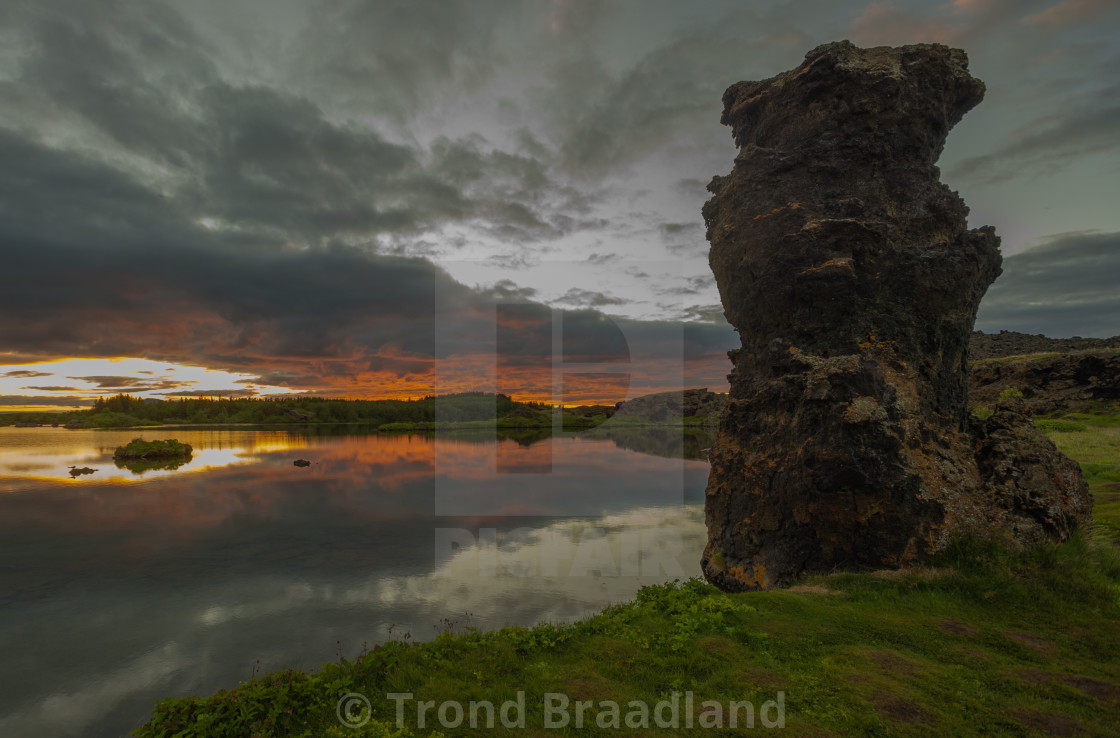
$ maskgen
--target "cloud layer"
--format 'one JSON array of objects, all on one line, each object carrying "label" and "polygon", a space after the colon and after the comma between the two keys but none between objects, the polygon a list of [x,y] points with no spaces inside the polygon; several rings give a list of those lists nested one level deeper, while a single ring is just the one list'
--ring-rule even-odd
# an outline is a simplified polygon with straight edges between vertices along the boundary
[{"label": "cloud layer", "polygon": [[[728,168],[735,152],[718,120],[722,89],[741,78],[764,78],[794,66],[815,44],[846,37],[865,44],[934,40],[966,45],[990,96],[953,134],[942,166],[979,217],[1000,227],[1008,254],[1059,231],[1120,231],[1120,216],[1103,193],[1115,192],[1120,123],[1113,105],[1120,55],[1109,41],[1118,21],[1114,5],[1093,0],[875,3],[601,2],[520,3],[509,0],[368,3],[355,0],[107,3],[16,0],[0,14],[0,351],[9,365],[61,357],[137,356],[256,374],[262,384],[368,397],[438,389],[435,363],[455,354],[457,382],[492,352],[496,305],[529,300],[582,315],[610,314],[628,331],[668,353],[636,359],[630,385],[652,388],[676,384],[683,352],[686,382],[721,388],[734,336],[721,318],[699,214],[704,181]],[[1049,281],[1018,272],[1058,253],[1051,244],[1029,258],[1010,258],[982,313],[987,330],[1035,323],[1056,334],[1120,333],[1113,313],[1069,292],[1088,271],[1070,268],[1067,279]],[[1065,262],[1097,263],[1096,240],[1078,236],[1062,240]],[[611,345],[605,321],[577,321],[585,343]],[[1051,306],[1045,322],[1029,316],[1040,301]],[[68,383],[51,378],[42,384],[61,393]]]},{"label": "cloud layer", "polygon": [[976,327],[990,333],[1003,329],[1062,338],[1078,335],[1085,337],[1109,337],[1120,334],[1120,293],[1117,289],[1117,277],[1120,273],[1120,233],[1083,232],[1058,235],[1040,245],[1005,260],[1004,273],[990,288],[982,303]]}]

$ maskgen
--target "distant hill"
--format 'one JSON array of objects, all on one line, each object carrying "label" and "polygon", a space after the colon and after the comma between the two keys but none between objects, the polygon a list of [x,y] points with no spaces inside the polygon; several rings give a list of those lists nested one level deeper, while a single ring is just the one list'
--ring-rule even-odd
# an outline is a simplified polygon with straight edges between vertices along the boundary
[{"label": "distant hill", "polygon": [[1072,351],[1064,353],[1050,352],[984,359],[971,363],[971,376],[970,401],[973,405],[990,407],[997,403],[1001,394],[1010,388],[1021,392],[1033,412],[1041,414],[1082,409],[1097,403],[1120,403],[1120,348],[1102,348],[1093,350]]},{"label": "distant hill", "polygon": [[667,423],[679,423],[688,418],[713,427],[717,424],[719,416],[726,404],[728,395],[709,392],[706,388],[681,390],[645,395],[618,404],[617,409],[612,417],[615,421],[628,419],[632,422]]},{"label": "distant hill", "polygon": [[1034,413],[1047,413],[1080,409],[1095,403],[1114,403],[1120,400],[1120,336],[1103,339],[1075,337],[1067,339],[1055,339],[1044,336],[1005,331],[993,335],[977,331],[971,339],[970,402],[975,406],[993,406],[1003,392],[1013,389],[1022,393]]},{"label": "distant hill", "polygon": [[1011,331],[987,334],[982,331],[974,331],[970,343],[970,354],[973,361],[985,359],[1041,353],[1058,353],[1063,354],[1079,351],[1087,351],[1101,349],[1120,348],[1120,335],[1104,339],[1075,337],[1067,339],[1053,339],[1040,334],[1028,334]]}]

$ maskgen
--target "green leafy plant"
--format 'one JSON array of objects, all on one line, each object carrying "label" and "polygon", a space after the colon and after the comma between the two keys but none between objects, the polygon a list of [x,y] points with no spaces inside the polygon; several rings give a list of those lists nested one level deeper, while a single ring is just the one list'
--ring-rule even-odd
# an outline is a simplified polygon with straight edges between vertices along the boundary
[{"label": "green leafy plant", "polygon": [[1023,392],[1019,389],[1015,387],[1006,387],[999,395],[997,401],[1001,403],[1008,401],[1014,398],[1023,398],[1024,396]]}]

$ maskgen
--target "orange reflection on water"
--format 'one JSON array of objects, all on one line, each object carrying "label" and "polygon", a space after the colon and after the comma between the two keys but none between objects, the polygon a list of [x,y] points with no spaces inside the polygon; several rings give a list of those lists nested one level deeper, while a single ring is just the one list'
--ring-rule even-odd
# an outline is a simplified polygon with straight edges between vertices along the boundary
[{"label": "orange reflection on water", "polygon": [[[135,430],[106,435],[90,431],[71,431],[63,436],[46,428],[23,432],[48,431],[36,436],[0,434],[0,492],[9,492],[4,513],[7,524],[41,526],[82,535],[107,535],[116,530],[136,537],[131,546],[164,546],[173,541],[190,540],[226,524],[255,520],[283,519],[293,509],[371,524],[431,515],[432,439],[418,436],[309,437],[286,431],[175,431],[175,436],[197,448],[191,462],[174,470],[152,471],[137,475],[116,468],[111,459],[113,449],[139,432]],[[69,464],[99,466],[94,474],[71,479]],[[295,457],[313,461],[308,469],[293,466]],[[150,438],[169,435],[166,428]]]},{"label": "orange reflection on water", "polygon": [[[621,449],[611,441],[559,437],[527,445],[504,439],[447,436],[360,434],[345,436],[307,436],[296,431],[155,429],[114,431],[39,429],[0,429],[0,492],[12,493],[4,510],[10,524],[26,523],[104,535],[114,530],[132,530],[140,540],[154,542],[190,538],[234,520],[280,519],[284,510],[299,509],[301,515],[340,515],[354,522],[376,524],[450,514],[477,517],[557,513],[568,506],[599,505],[604,500],[644,500],[645,488],[678,484],[683,462]],[[196,448],[193,461],[177,469],[134,473],[114,467],[111,452],[138,434],[149,440],[174,436]],[[72,480],[69,466],[89,466],[99,471]],[[310,468],[292,466],[295,458],[309,459]]]},{"label": "orange reflection on water", "polygon": [[[16,481],[33,480],[55,482],[66,481],[78,483],[94,480],[104,483],[125,484],[173,475],[202,472],[232,466],[256,463],[266,454],[303,448],[306,440],[283,431],[249,431],[242,429],[175,429],[71,430],[60,428],[0,428],[0,491],[12,488]],[[117,466],[112,458],[115,449],[138,437],[149,441],[173,437],[193,447],[192,459],[174,469],[152,469],[137,473]],[[72,468],[95,469],[91,474],[72,475]]]}]

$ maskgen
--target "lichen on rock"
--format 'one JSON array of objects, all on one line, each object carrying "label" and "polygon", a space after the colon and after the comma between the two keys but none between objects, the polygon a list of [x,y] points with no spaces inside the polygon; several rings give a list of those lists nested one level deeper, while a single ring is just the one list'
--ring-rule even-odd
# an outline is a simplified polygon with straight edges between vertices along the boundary
[{"label": "lichen on rock", "polygon": [[950,129],[984,96],[984,84],[969,74],[965,52],[935,44],[861,49],[846,41],[814,48],[800,67],[765,81],[737,83],[725,91],[723,119],[740,150],[730,175],[713,178],[704,210],[711,261],[727,319],[739,333],[742,347],[732,352],[731,391],[714,450],[706,500],[709,541],[701,563],[707,579],[727,590],[780,586],[803,572],[904,566],[927,558],[958,533],[1001,526],[1023,541],[1066,537],[1073,526],[1090,521],[1091,498],[1077,468],[1012,408],[1000,415],[1002,426],[976,424],[968,413],[968,344],[980,299],[1000,271],[999,239],[991,227],[968,230],[965,203],[941,182],[936,164]]}]

